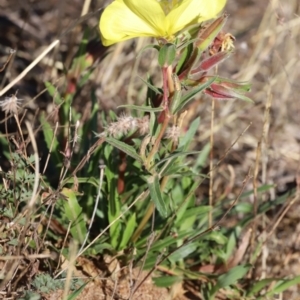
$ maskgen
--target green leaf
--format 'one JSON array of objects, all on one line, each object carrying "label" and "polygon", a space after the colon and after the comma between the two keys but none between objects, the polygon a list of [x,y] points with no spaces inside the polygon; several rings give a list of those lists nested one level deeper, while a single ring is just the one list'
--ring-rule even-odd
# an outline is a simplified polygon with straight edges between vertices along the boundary
[{"label": "green leaf", "polygon": [[163,199],[161,189],[160,191],[160,186],[159,179],[158,175],[155,175],[148,177],[147,181],[149,189],[150,195],[150,196],[156,207],[156,208],[161,216],[165,218],[168,214],[166,205]]},{"label": "green leaf", "polygon": [[188,244],[180,248],[170,255],[168,258],[172,261],[176,262],[183,259],[192,253],[197,249],[197,244],[195,243],[188,243]]},{"label": "green leaf", "polygon": [[150,106],[144,106],[128,105],[121,105],[117,107],[120,108],[126,108],[139,111],[146,112],[159,112],[163,110],[163,108],[161,107],[154,108]]},{"label": "green leaf", "polygon": [[89,281],[85,283],[81,286],[75,291],[72,294],[68,295],[67,300],[73,300],[78,299],[77,297],[79,296],[86,286],[90,281]]},{"label": "green leaf", "polygon": [[106,250],[108,250],[110,252],[114,252],[115,250],[115,248],[109,243],[107,243],[99,241],[99,242],[92,245],[91,248],[87,249],[84,253],[86,255],[90,255],[95,256],[93,255],[98,255]]},{"label": "green leaf", "polygon": [[210,152],[210,148],[211,148],[209,143],[208,143],[203,147],[202,147],[201,151],[193,167],[193,171],[196,173],[202,169],[206,166],[208,157]]},{"label": "green leaf", "polygon": [[18,299],[20,300],[39,300],[41,299],[41,295],[37,293],[30,291],[25,291],[25,293],[23,297],[21,298]]},{"label": "green leaf", "polygon": [[149,82],[140,77],[139,77],[149,88],[157,94],[163,95],[161,94],[163,94],[161,90],[154,86]]},{"label": "green leaf", "polygon": [[99,180],[94,177],[80,177],[75,179],[77,180],[74,180],[74,177],[69,177],[71,178],[66,178],[62,183],[61,185],[64,186],[69,183],[69,184],[80,183],[84,183],[84,185],[91,185],[97,188],[99,185]]},{"label": "green leaf", "polygon": [[204,236],[206,237],[203,239],[213,241],[221,245],[222,245],[226,244],[228,239],[227,238],[227,237],[223,235],[220,231],[213,231],[208,234]]},{"label": "green leaf", "polygon": [[[90,70],[85,70],[85,74],[81,77],[78,83],[78,87],[81,88],[85,85],[90,78],[92,74],[96,68],[94,67],[92,68],[88,69]],[[87,63],[86,67],[89,67],[90,62],[88,60],[84,61]]]},{"label": "green leaf", "polygon": [[237,233],[236,235],[236,230],[234,230],[230,235],[228,239],[228,241],[226,247],[226,253],[224,258],[226,262],[229,259],[233,253],[234,249],[235,249],[237,241],[236,242]]},{"label": "green leaf", "polygon": [[186,45],[177,65],[176,66],[176,74],[180,74],[184,68],[184,67],[189,59],[193,51],[193,44],[188,44],[190,45]]},{"label": "green leaf", "polygon": [[174,109],[174,113],[176,113],[183,109],[185,105],[186,105],[199,93],[207,88],[215,81],[216,77],[213,77],[203,84],[196,87],[182,97],[179,104],[175,110]]},{"label": "green leaf", "polygon": [[247,293],[247,296],[253,296],[258,293],[268,285],[273,282],[276,281],[278,281],[278,279],[274,278],[266,278],[254,283],[254,284],[249,290]]},{"label": "green leaf", "polygon": [[[87,53],[87,49],[89,34],[88,29],[86,29],[82,38],[81,37],[79,48],[76,54],[74,59],[72,61],[72,65],[69,71],[67,72],[70,74],[78,80],[83,72],[89,67],[93,64],[93,60],[89,59],[87,59],[88,57]],[[85,80],[81,82],[83,85]],[[93,69],[89,71],[92,73]]]},{"label": "green leaf", "polygon": [[86,224],[86,223],[83,216],[82,209],[78,203],[77,198],[74,191],[70,190],[71,189],[64,188],[62,191],[62,195],[64,195],[67,199],[67,201],[64,201],[64,210],[65,214],[70,222],[71,222],[71,227],[70,231],[72,235],[72,237],[81,243],[83,242],[87,233]]},{"label": "green leaf", "polygon": [[126,223],[125,229],[123,233],[122,240],[119,247],[120,250],[124,249],[127,246],[130,239],[136,226],[136,215],[134,212],[129,218],[129,219]]},{"label": "green leaf", "polygon": [[181,276],[160,276],[162,277],[158,277],[152,278],[152,279],[156,286],[161,287],[169,287],[177,283],[182,281],[183,279],[183,277]]},{"label": "green leaf", "polygon": [[45,82],[45,85],[49,94],[53,97],[54,102],[56,105],[60,105],[64,102],[62,98],[61,98],[59,93],[56,87],[49,82]]},{"label": "green leaf", "polygon": [[155,166],[156,169],[159,165],[160,165],[167,161],[168,163],[172,162],[170,163],[174,162],[174,160],[180,157],[186,156],[194,154],[199,154],[199,151],[180,152],[176,152],[178,151],[171,153],[170,155],[160,160]]},{"label": "green leaf", "polygon": [[253,211],[253,204],[251,203],[239,203],[234,207],[233,211],[235,212],[248,213],[252,213]]},{"label": "green leaf", "polygon": [[137,153],[133,147],[123,142],[118,140],[111,137],[106,137],[105,139],[107,143],[108,143],[117,148],[123,152],[130,156],[136,160],[140,162],[142,162],[142,160],[140,156]]},{"label": "green leaf", "polygon": [[155,114],[153,113],[155,112],[150,112],[150,118],[149,125],[150,131],[150,135],[153,136],[157,137],[157,136],[159,132],[160,127],[161,127],[157,122],[157,118]]},{"label": "green leaf", "polygon": [[158,62],[161,67],[166,67],[171,66],[176,56],[176,49],[174,44],[168,43],[167,43],[160,49],[158,57]]},{"label": "green leaf", "polygon": [[213,296],[217,291],[230,285],[236,283],[236,281],[244,277],[252,266],[250,265],[239,265],[241,266],[237,266],[231,269],[226,273],[218,277],[216,285],[214,286],[210,292],[210,295]]},{"label": "green leaf", "polygon": [[[204,206],[192,207],[186,210],[182,217],[183,219],[188,218],[192,216],[197,215],[198,217],[202,217],[200,216],[207,213],[212,209],[211,206],[206,205],[208,206]],[[175,221],[177,222],[180,220]]]},{"label": "green leaf", "polygon": [[47,147],[55,159],[56,164],[60,162],[59,153],[57,150],[59,145],[57,138],[54,134],[54,131],[52,127],[48,121],[47,121],[44,113],[42,113],[40,117],[40,120],[44,136]]},{"label": "green leaf", "polygon": [[118,168],[116,159],[114,159],[113,147],[107,144],[104,150],[104,155],[107,166],[105,169],[105,175],[107,182],[108,205],[108,208],[106,212],[106,206],[103,206],[103,211],[107,213],[108,217],[108,221],[110,225],[109,230],[110,242],[112,246],[116,249],[120,242],[121,230],[121,221],[119,218],[121,211],[121,204],[119,195],[117,192],[117,181],[116,176]]},{"label": "green leaf", "polygon": [[185,163],[181,163],[177,161],[179,160],[174,159],[174,160],[175,163],[173,165],[172,160],[167,162],[169,163],[164,165],[166,166],[163,167],[163,172],[159,174],[161,174],[161,176],[172,176],[173,178],[177,177],[186,176],[184,175],[191,176],[195,176],[195,174],[186,170],[185,169],[186,166]]},{"label": "green leaf", "polygon": [[[275,185],[271,185],[272,184],[268,185],[264,185],[258,188],[257,191],[260,193],[268,192],[271,189],[275,187]],[[242,199],[243,198],[247,198],[252,195],[253,195],[254,191],[253,190],[249,190],[251,191],[248,191],[242,194],[240,198]]]},{"label": "green leaf", "polygon": [[198,117],[193,121],[188,130],[182,138],[180,138],[180,142],[178,147],[178,151],[180,148],[180,151],[185,151],[189,146],[199,128],[200,122],[200,118]]},{"label": "green leaf", "polygon": [[[180,208],[177,210],[176,215],[175,224],[180,227],[180,231],[188,230],[190,228],[195,224],[195,221],[197,217],[199,218],[197,214],[193,215],[190,215],[190,212],[194,209],[195,209],[194,205],[195,201],[195,197],[194,195],[190,197],[187,199],[181,199],[185,197],[184,193],[180,198]],[[173,199],[177,199],[174,196],[173,197]],[[188,208],[191,207],[191,209]]]},{"label": "green leaf", "polygon": [[300,283],[300,276],[297,276],[291,279],[280,280],[276,286],[270,291],[268,293],[267,292],[265,296],[271,296],[278,293],[281,293],[290,287],[296,285]]},{"label": "green leaf", "polygon": [[[179,233],[178,234],[177,238],[175,239],[171,236],[167,236],[163,239],[156,241],[151,247],[151,252],[155,252],[154,253],[163,251],[166,248],[174,244],[177,244],[178,240],[184,239],[188,239],[191,235],[195,233],[195,231],[190,229],[189,230],[183,231]],[[138,247],[138,244],[137,245]]]}]

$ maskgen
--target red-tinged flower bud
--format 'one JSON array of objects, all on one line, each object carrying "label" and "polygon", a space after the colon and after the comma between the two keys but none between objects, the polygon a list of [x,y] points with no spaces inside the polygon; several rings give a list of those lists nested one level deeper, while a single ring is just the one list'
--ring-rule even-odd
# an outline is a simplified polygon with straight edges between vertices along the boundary
[{"label": "red-tinged flower bud", "polygon": [[[235,89],[231,87],[227,87],[225,82],[217,83],[218,79],[216,79],[216,81],[210,85],[211,86],[204,91],[207,94],[212,96],[217,99],[221,99],[225,100],[232,99],[240,99],[252,103],[253,101],[249,98],[242,94],[249,90],[250,86],[245,84],[241,84],[238,88]],[[243,86],[243,89],[240,89],[241,86]]]},{"label": "red-tinged flower bud", "polygon": [[215,82],[222,86],[228,88],[235,90],[237,92],[241,92],[241,93],[245,92],[249,92],[251,87],[251,86],[249,83],[245,82],[237,82],[232,80],[221,78],[217,78]]},{"label": "red-tinged flower bud", "polygon": [[214,91],[210,89],[206,89],[205,91],[204,89],[204,93],[216,99],[221,100],[230,100],[235,99],[229,96],[221,95]]},{"label": "red-tinged flower bud", "polygon": [[224,99],[228,100],[229,99],[233,99],[235,98],[231,91],[228,89],[218,84],[212,83],[209,88],[205,90],[205,94],[206,93],[210,95],[215,95],[212,97],[215,97],[217,99]]},{"label": "red-tinged flower bud", "polygon": [[206,50],[209,46],[214,40],[226,22],[228,17],[228,15],[223,15],[207,26],[201,29],[198,34],[197,39],[195,43],[195,47],[202,51]]},{"label": "red-tinged flower bud", "polygon": [[227,52],[225,51],[217,53],[216,54],[207,58],[200,62],[199,66],[191,70],[189,78],[196,80],[200,78],[204,73],[215,67],[220,63],[226,59],[230,56],[231,52]]}]

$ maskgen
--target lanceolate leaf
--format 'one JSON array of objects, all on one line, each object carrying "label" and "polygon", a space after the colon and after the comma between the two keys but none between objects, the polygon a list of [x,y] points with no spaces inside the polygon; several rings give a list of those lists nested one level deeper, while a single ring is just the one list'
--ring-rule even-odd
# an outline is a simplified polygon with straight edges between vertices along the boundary
[{"label": "lanceolate leaf", "polygon": [[188,152],[174,152],[168,156],[160,160],[155,166],[156,167],[157,167],[166,161],[172,160],[177,158],[180,157],[196,154],[198,154],[201,152],[199,151],[190,151]]},{"label": "lanceolate leaf", "polygon": [[176,49],[174,44],[169,43],[165,45],[160,49],[158,59],[159,65],[162,67],[167,67],[171,65],[172,65],[176,55]]},{"label": "lanceolate leaf", "polygon": [[210,292],[211,296],[213,296],[217,291],[230,285],[236,283],[236,281],[244,277],[251,267],[251,265],[239,265],[241,266],[237,266],[231,269],[226,273],[218,277],[217,283],[216,284]]},{"label": "lanceolate leaf", "polygon": [[159,277],[153,278],[153,280],[156,286],[161,287],[169,287],[183,280],[183,277],[181,276],[163,276]]},{"label": "lanceolate leaf", "polygon": [[193,89],[185,95],[182,98],[177,108],[175,110],[174,108],[174,113],[176,113],[182,109],[183,109],[185,105],[191,101],[196,95],[207,88],[215,81],[216,77],[214,77],[212,78],[203,84]]},{"label": "lanceolate leaf", "polygon": [[186,151],[186,150],[189,146],[195,135],[199,127],[200,123],[200,118],[198,117],[192,122],[188,130],[185,134],[180,140],[179,147],[180,151]]},{"label": "lanceolate leaf", "polygon": [[77,200],[77,199],[76,195],[74,191],[70,189],[64,188],[62,192],[62,194],[68,199],[64,203],[65,214],[71,223],[71,227],[70,231],[73,237],[74,238],[80,242],[83,242],[84,239],[86,234],[87,234],[86,223],[83,216],[82,209]]},{"label": "lanceolate leaf", "polygon": [[144,106],[128,105],[121,105],[117,107],[120,108],[126,108],[139,111],[146,112],[159,112],[163,110],[163,108],[161,107],[154,108],[150,106]]},{"label": "lanceolate leaf", "polygon": [[294,285],[296,285],[300,283],[300,276],[297,276],[291,279],[288,279],[280,280],[274,288],[266,294],[266,296],[270,296],[275,294],[277,293],[281,293],[290,287]]},{"label": "lanceolate leaf", "polygon": [[54,159],[55,157],[55,163],[59,163],[60,159],[59,158],[59,152],[57,151],[59,143],[58,142],[57,138],[54,134],[54,130],[50,124],[46,119],[45,114],[41,114],[40,120],[42,125],[42,128],[44,135],[45,140],[48,148],[51,152],[53,156]]},{"label": "lanceolate leaf", "polygon": [[161,90],[151,84],[147,81],[140,77],[139,77],[148,87],[156,93],[159,94],[163,94]]},{"label": "lanceolate leaf", "polygon": [[273,282],[275,282],[279,280],[275,278],[266,278],[259,281],[254,284],[253,285],[249,290],[247,294],[247,296],[252,296],[259,292],[263,289],[268,285]]},{"label": "lanceolate leaf", "polygon": [[140,157],[137,153],[133,147],[121,141],[115,139],[111,137],[106,137],[105,140],[107,142],[113,146],[117,148],[125,153],[138,161],[142,161]]},{"label": "lanceolate leaf", "polygon": [[127,245],[131,237],[136,226],[136,215],[134,212],[129,218],[127,222],[126,221],[125,229],[122,235],[122,239],[120,244],[119,247],[120,250],[124,249]]},{"label": "lanceolate leaf", "polygon": [[160,186],[159,179],[158,175],[152,175],[154,176],[150,176],[147,181],[151,198],[155,205],[158,211],[162,217],[167,217],[167,207],[163,199],[161,189],[160,191]]}]

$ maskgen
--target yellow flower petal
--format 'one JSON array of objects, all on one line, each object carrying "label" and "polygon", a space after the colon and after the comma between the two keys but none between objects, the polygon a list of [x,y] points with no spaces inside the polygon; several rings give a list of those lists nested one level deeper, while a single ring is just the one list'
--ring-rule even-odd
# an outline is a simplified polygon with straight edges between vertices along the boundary
[{"label": "yellow flower petal", "polygon": [[168,32],[172,34],[176,33],[184,28],[189,25],[194,24],[200,23],[206,20],[216,17],[219,12],[223,9],[226,3],[226,0],[184,0],[168,14],[167,19],[169,26]]},{"label": "yellow flower petal", "polygon": [[[147,36],[171,38],[179,31],[188,26],[197,23],[213,18],[222,10],[227,0],[173,0],[169,3],[161,2],[157,0],[116,0],[106,7],[102,15],[100,21],[100,27],[102,42],[106,47],[114,43],[141,36]],[[171,9],[170,13],[166,16],[163,8]]]},{"label": "yellow flower petal", "polygon": [[161,6],[158,2],[157,0],[124,0],[124,2],[128,7],[130,9],[137,15],[142,19],[149,23],[153,28],[155,28],[159,35],[157,36],[164,36],[166,33],[166,17],[164,12]]},{"label": "yellow flower petal", "polygon": [[105,46],[108,46],[114,43],[141,36],[152,36],[157,37],[162,35],[165,26],[164,21],[164,14],[159,4],[154,0],[141,1],[137,3],[138,1],[117,0],[107,6],[102,15],[100,21],[100,28],[102,41]]}]

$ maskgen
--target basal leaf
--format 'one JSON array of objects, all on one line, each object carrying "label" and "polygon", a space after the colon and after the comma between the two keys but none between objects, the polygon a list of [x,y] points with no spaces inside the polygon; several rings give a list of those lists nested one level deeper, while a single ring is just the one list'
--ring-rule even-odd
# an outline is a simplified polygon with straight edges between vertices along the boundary
[{"label": "basal leaf", "polygon": [[232,284],[235,284],[237,280],[238,280],[244,277],[247,273],[251,267],[250,265],[240,265],[231,269],[226,273],[218,277],[216,285],[214,286],[210,292],[211,296],[213,296],[216,292],[222,288],[224,288]]},{"label": "basal leaf", "polygon": [[152,278],[156,286],[161,287],[169,287],[177,283],[182,281],[183,279],[183,277],[181,276],[162,276],[160,277],[156,277]]},{"label": "basal leaf", "polygon": [[66,197],[67,201],[64,201],[64,211],[67,217],[71,223],[71,227],[70,231],[71,233],[73,238],[80,242],[80,243],[83,242],[85,237],[87,233],[86,224],[82,213],[82,209],[77,200],[77,199],[76,195],[74,191],[70,189],[65,188],[62,190],[62,194]]},{"label": "basal leaf", "polygon": [[132,236],[134,230],[136,226],[136,215],[134,212],[129,218],[127,222],[123,233],[121,242],[119,248],[120,249],[122,250],[123,249],[127,246],[129,241]]},{"label": "basal leaf", "polygon": [[162,217],[166,218],[168,214],[167,210],[167,207],[163,199],[161,189],[160,191],[160,186],[159,179],[158,175],[155,175],[148,177],[147,181],[150,194],[150,196],[155,205],[155,206]]}]

